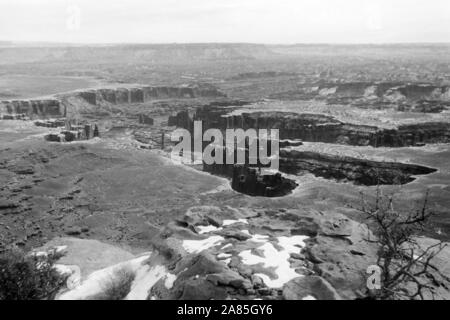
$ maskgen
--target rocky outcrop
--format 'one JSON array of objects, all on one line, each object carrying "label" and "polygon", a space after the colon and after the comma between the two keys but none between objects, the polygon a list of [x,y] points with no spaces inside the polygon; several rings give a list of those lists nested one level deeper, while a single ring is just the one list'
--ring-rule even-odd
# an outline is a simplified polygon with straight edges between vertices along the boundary
[{"label": "rocky outcrop", "polygon": [[[194,119],[203,121],[203,131],[212,128],[218,128],[224,131],[228,128],[257,129],[271,129],[276,128],[280,130],[280,171],[287,174],[300,175],[304,173],[311,173],[318,177],[340,181],[349,181],[359,185],[396,185],[409,183],[415,180],[415,176],[429,174],[437,171],[436,169],[410,164],[376,161],[347,157],[343,157],[318,153],[283,149],[302,145],[302,140],[311,141],[357,145],[391,146],[420,145],[425,141],[435,143],[450,140],[450,123],[429,123],[405,125],[392,130],[382,130],[376,127],[349,125],[336,120],[330,116],[311,114],[303,114],[276,112],[260,112],[229,115],[230,109],[221,107],[202,107],[197,109],[196,113],[191,117],[187,111],[180,112],[177,116],[170,119],[169,123],[193,131]],[[251,167],[226,164],[225,153],[222,164],[203,164],[203,170],[210,173],[227,177],[232,179],[232,187],[236,191],[255,196],[280,196],[288,194],[296,187],[296,183],[280,175],[261,176],[258,172],[258,165]],[[248,150],[246,150],[246,162],[248,165]]]},{"label": "rocky outcrop", "polygon": [[76,108],[72,103],[78,103],[80,100],[88,105],[94,105],[109,104],[113,105],[142,103],[153,100],[166,99],[216,98],[222,98],[226,96],[212,85],[206,84],[200,84],[196,85],[190,85],[173,87],[167,86],[152,87],[148,86],[132,87],[128,88],[100,89],[94,89],[77,91],[64,94],[56,95],[55,98],[42,100],[22,100],[0,101],[0,119],[10,120],[23,119],[37,119],[58,118],[65,117],[73,113]]},{"label": "rocky outcrop", "polygon": [[[231,165],[229,170],[225,170],[225,172],[232,170],[231,185],[235,191],[253,196],[276,197],[284,196],[292,192],[297,186],[295,182],[282,176],[280,173],[270,174],[263,174],[258,168],[254,168],[243,165]],[[215,165],[207,166],[203,169],[214,174],[219,174],[223,172],[226,165]]]},{"label": "rocky outcrop", "polygon": [[71,93],[68,95],[63,95],[64,99],[70,96],[77,96],[81,98],[91,105],[96,105],[102,102],[113,104],[113,105],[142,103],[153,100],[164,99],[180,99],[203,98],[216,98],[225,97],[225,95],[212,85],[200,84],[201,85],[178,86],[177,87],[165,86],[154,87],[146,86],[126,88],[106,89],[95,89]]},{"label": "rocky outcrop", "polygon": [[149,125],[153,125],[154,123],[154,119],[145,114],[139,114],[138,116],[138,120],[140,124]]},{"label": "rocky outcrop", "polygon": [[169,116],[168,123],[169,126],[175,126],[189,130],[193,130],[193,125],[194,117],[196,121],[197,120],[208,121],[204,127],[205,129],[212,128],[217,128],[221,129],[223,125],[221,121],[224,114],[228,109],[232,108],[246,105],[250,103],[250,102],[243,100],[232,100],[226,99],[222,101],[214,101],[212,102],[197,108],[193,114],[191,114],[185,110],[179,112],[175,115]]},{"label": "rocky outcrop", "polygon": [[279,148],[297,147],[301,146],[303,145],[303,141],[299,140],[291,140],[288,139],[284,140],[280,140],[279,143]]},{"label": "rocky outcrop", "polygon": [[391,162],[380,162],[362,159],[347,157],[343,157],[312,152],[288,150],[281,150],[280,155],[280,171],[286,173],[298,175],[305,173],[311,173],[318,177],[321,177],[338,181],[350,181],[356,184],[361,185],[373,186],[378,185],[396,185],[405,184],[414,181],[416,176],[429,174],[438,171],[435,169],[417,165]]},{"label": "rocky outcrop", "polygon": [[[283,296],[285,300],[305,300],[313,298],[317,300],[341,300],[341,298],[334,288],[326,280],[321,277],[315,276],[308,276],[310,277],[305,277],[293,279],[284,286],[283,291]],[[309,292],[314,292],[316,296],[307,295],[305,294]]]},{"label": "rocky outcrop", "polygon": [[363,108],[375,109],[386,108],[394,108],[400,111],[406,111],[434,113],[441,112],[450,106],[450,86],[440,86],[427,83],[376,82],[337,82],[335,83],[319,82],[308,86],[302,87],[297,90],[279,93],[271,95],[270,98],[274,99],[293,100],[305,100],[316,99],[325,100],[331,104],[351,104]]},{"label": "rocky outcrop", "polygon": [[68,124],[67,123],[65,119],[52,119],[50,120],[46,120],[36,121],[34,122],[35,126],[42,127],[51,128],[64,127]]},{"label": "rocky outcrop", "polygon": [[59,134],[49,134],[44,137],[45,140],[51,142],[71,142],[76,141],[89,140],[100,136],[99,131],[97,124],[81,124],[74,125],[67,121],[66,126],[66,130],[61,131]]},{"label": "rocky outcrop", "polygon": [[44,100],[24,100],[2,101],[0,103],[0,113],[6,115],[24,115],[32,119],[35,118],[53,118],[64,117],[66,113],[65,107],[61,104],[59,100],[55,99],[48,99]]},{"label": "rocky outcrop", "polygon": [[219,107],[199,107],[192,117],[186,112],[182,112],[172,119],[170,124],[191,130],[193,125],[193,120],[201,120],[203,124],[203,129],[216,128],[223,130],[228,128],[257,129],[279,129],[280,140],[300,140],[310,142],[324,142],[359,146],[390,147],[420,146],[429,143],[450,143],[450,123],[444,122],[428,122],[404,125],[400,125],[393,129],[387,129],[374,126],[352,124],[342,122],[331,116],[320,114],[302,114],[286,112],[259,112],[232,114],[233,108]]},{"label": "rocky outcrop", "polygon": [[394,129],[385,129],[374,126],[349,124],[341,122],[330,116],[315,114],[304,114],[284,113],[279,112],[258,113],[244,113],[238,116],[231,116],[226,118],[228,128],[242,128],[246,129],[253,128],[257,129],[262,128],[274,128],[279,129],[280,135],[280,139],[298,139],[310,142],[319,142],[345,144],[358,146],[389,147],[400,147],[420,145],[428,143],[445,143],[450,141],[450,123],[440,122],[419,123],[408,125],[401,125]]},{"label": "rocky outcrop", "polygon": [[[157,235],[153,238],[151,252],[102,269],[95,269],[94,273],[86,274],[79,280],[73,278],[81,273],[75,268],[68,269],[72,286],[59,295],[59,299],[93,299],[104,296],[102,289],[113,277],[113,270],[127,269],[135,275],[125,299],[173,299],[190,300],[205,299],[326,300],[354,299],[362,296],[366,290],[366,269],[376,263],[377,245],[365,240],[370,233],[366,226],[355,222],[338,213],[297,210],[266,210],[262,209],[203,206],[190,208],[185,216],[170,223]],[[82,261],[96,261],[99,257],[85,257]],[[74,265],[74,259],[65,262]],[[67,249],[70,258],[70,245]]]},{"label": "rocky outcrop", "polygon": [[7,114],[2,116],[2,120],[29,120],[30,118],[25,114]]},{"label": "rocky outcrop", "polygon": [[190,115],[188,111],[181,111],[174,116],[169,116],[168,123],[169,126],[174,126],[187,129],[189,130],[193,129],[193,120]]}]

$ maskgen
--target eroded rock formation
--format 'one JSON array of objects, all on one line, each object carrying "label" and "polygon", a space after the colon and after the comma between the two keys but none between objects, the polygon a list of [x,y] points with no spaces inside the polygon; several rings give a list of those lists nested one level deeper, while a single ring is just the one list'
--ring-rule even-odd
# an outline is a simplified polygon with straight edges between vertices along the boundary
[{"label": "eroded rock formation", "polygon": [[139,114],[138,116],[138,120],[140,124],[151,125],[155,124],[154,123],[154,119],[145,114]]},{"label": "eroded rock formation", "polygon": [[223,130],[228,128],[257,129],[279,129],[280,139],[300,140],[310,142],[324,142],[359,146],[390,147],[420,146],[429,143],[445,143],[450,142],[450,123],[442,122],[428,122],[404,125],[400,125],[393,129],[387,129],[374,126],[345,123],[331,116],[320,114],[302,114],[286,112],[258,112],[235,114],[228,115],[232,110],[228,108],[216,107],[199,107],[192,117],[186,112],[182,112],[171,119],[171,124],[191,130],[194,120],[201,120],[203,124],[203,129],[216,128]]},{"label": "eroded rock formation", "polygon": [[335,83],[323,82],[319,82],[308,86],[301,87],[297,90],[273,94],[269,97],[273,99],[292,100],[303,100],[318,99],[325,100],[331,104],[351,104],[363,108],[370,108],[374,109],[385,108],[392,108],[402,111],[425,112],[435,113],[441,112],[450,106],[450,86],[440,86],[427,83],[376,82],[339,82]]},{"label": "eroded rock formation", "polygon": [[214,164],[208,165],[204,163],[203,166],[203,170],[210,173],[221,176],[226,177],[231,179],[231,185],[234,191],[253,196],[274,197],[281,197],[289,194],[297,187],[297,183],[285,177],[279,173],[266,173],[259,168],[246,165],[240,165]]},{"label": "eroded rock formation", "polygon": [[[280,135],[280,171],[284,173],[298,175],[309,172],[316,176],[339,181],[349,181],[357,184],[370,186],[377,185],[384,185],[405,184],[415,180],[415,176],[433,173],[436,169],[410,164],[376,161],[323,154],[315,152],[297,151],[283,148],[302,145],[302,141],[323,142],[354,145],[388,146],[393,147],[407,146],[450,141],[450,123],[429,123],[404,125],[392,130],[381,129],[369,126],[345,124],[329,116],[317,114],[305,114],[274,112],[266,112],[244,113],[236,115],[229,115],[231,109],[219,107],[199,107],[192,117],[186,110],[168,120],[171,124],[193,131],[194,120],[201,120],[204,131],[210,128],[217,128],[224,132],[227,128],[257,129],[279,129]],[[257,166],[244,167],[227,164],[225,157],[222,164],[203,164],[203,170],[218,175],[224,176],[232,179],[232,185],[234,190],[251,195],[264,196],[279,196],[288,194],[296,187],[296,183],[281,176],[259,176]],[[246,162],[248,165],[248,145],[246,145]]]},{"label": "eroded rock formation", "polygon": [[53,119],[51,120],[45,120],[35,121],[34,123],[36,126],[43,127],[51,128],[64,127],[68,124],[67,123],[66,119]]},{"label": "eroded rock formation", "polygon": [[[335,213],[320,214],[312,211],[292,210],[260,210],[249,208],[237,209],[205,206],[190,208],[184,217],[168,224],[152,241],[153,249],[150,255],[121,264],[137,273],[126,299],[267,299],[271,300],[294,299],[356,299],[366,286],[364,270],[376,261],[376,247],[364,240],[369,231],[366,227]],[[60,299],[87,299],[101,296],[102,286],[95,283],[111,276],[107,269],[97,271],[98,277],[88,278],[60,295]]]},{"label": "eroded rock formation", "polygon": [[285,173],[298,175],[302,173],[311,173],[318,177],[321,177],[338,181],[350,181],[356,184],[369,186],[382,185],[394,185],[405,184],[414,181],[416,175],[425,175],[438,171],[435,169],[417,165],[391,162],[382,162],[346,157],[342,157],[312,152],[285,150],[281,150],[280,155],[280,171]]},{"label": "eroded rock formation", "polygon": [[147,101],[161,99],[183,99],[209,97],[215,98],[224,97],[225,95],[212,85],[202,84],[200,85],[194,85],[173,87],[167,86],[152,87],[148,86],[127,88],[87,90],[69,94],[77,96],[83,99],[90,104],[95,105],[103,101],[112,104],[124,104],[143,103]]},{"label": "eroded rock formation", "polygon": [[52,142],[71,142],[76,141],[89,140],[100,136],[99,131],[97,124],[78,124],[74,125],[69,122],[66,122],[66,129],[62,131],[58,134],[54,134],[52,133],[45,136],[45,140]]},{"label": "eroded rock formation", "polygon": [[0,113],[6,115],[23,115],[28,117],[32,119],[35,118],[53,118],[64,117],[66,113],[65,107],[61,104],[59,100],[55,99],[47,99],[45,100],[22,100],[4,101],[0,102]]},{"label": "eroded rock formation", "polygon": [[[96,277],[80,277],[97,259],[102,264],[97,251],[94,257],[82,259],[79,266],[66,266],[60,261],[60,269],[67,273],[69,288],[58,295],[58,299],[101,299],[105,296],[104,285],[114,279],[113,270],[127,270],[135,276],[124,299],[149,300],[222,300],[226,299],[303,300],[334,300],[363,298],[367,296],[367,268],[377,264],[378,245],[367,240],[375,238],[367,226],[356,222],[338,213],[307,210],[269,210],[249,208],[221,208],[213,206],[190,207],[185,216],[170,223],[152,239],[151,251],[136,257],[127,257],[125,261],[117,263],[117,254],[124,256],[123,249],[103,249],[102,260],[110,253],[113,264],[103,269],[90,270],[90,275],[94,270]],[[448,299],[448,270],[443,267],[449,250],[432,261],[433,265],[439,265],[441,272],[431,271],[434,278],[433,287],[434,299]],[[70,257],[71,240],[63,242]],[[432,239],[418,239],[422,242]],[[90,261],[88,267],[84,261]]]}]

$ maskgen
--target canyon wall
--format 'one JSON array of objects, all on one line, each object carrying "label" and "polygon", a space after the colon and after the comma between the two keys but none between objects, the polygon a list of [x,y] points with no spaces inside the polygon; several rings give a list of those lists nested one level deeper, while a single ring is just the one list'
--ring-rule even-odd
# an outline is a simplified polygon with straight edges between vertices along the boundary
[{"label": "canyon wall", "polygon": [[318,142],[342,144],[359,146],[390,147],[420,146],[429,143],[450,143],[450,123],[442,122],[432,122],[401,125],[394,129],[386,129],[373,126],[344,123],[331,116],[320,114],[301,114],[285,112],[263,112],[245,113],[234,115],[229,115],[232,110],[228,108],[216,107],[200,107],[192,117],[185,111],[170,119],[171,124],[191,130],[194,120],[203,120],[203,131],[213,127],[224,130],[228,128],[257,129],[279,129],[280,139],[302,140],[309,142]]},{"label": "canyon wall", "polygon": [[[417,176],[430,174],[436,172],[436,169],[414,164],[376,161],[307,151],[300,151],[285,149],[280,149],[279,171],[291,175],[300,175],[311,172],[314,176],[341,182],[351,182],[357,185],[375,186],[380,185],[400,185],[409,183],[415,180]],[[288,194],[296,187],[296,183],[280,175],[262,175],[258,168],[264,165],[254,165],[210,164],[203,163],[203,171],[232,179],[232,188],[239,192],[255,196],[280,196]],[[246,153],[246,163],[249,163],[248,151]]]},{"label": "canyon wall", "polygon": [[297,175],[303,173],[312,173],[317,177],[321,177],[338,181],[350,181],[356,184],[361,185],[373,186],[380,185],[397,185],[409,183],[415,180],[414,176],[430,174],[438,170],[418,165],[389,162],[383,162],[324,154],[313,152],[305,152],[286,150],[280,150],[280,171],[285,173]]},{"label": "canyon wall", "polygon": [[212,85],[204,84],[195,85],[172,87],[167,86],[151,87],[118,88],[110,89],[97,89],[77,91],[63,94],[55,95],[55,98],[47,99],[0,101],[0,118],[9,119],[34,119],[57,118],[68,116],[68,111],[71,113],[78,108],[77,103],[81,101],[88,105],[92,105],[111,104],[115,105],[141,103],[152,100],[167,99],[217,98],[225,97],[225,95]]},{"label": "canyon wall", "polygon": [[80,97],[90,104],[95,105],[103,101],[112,104],[124,104],[143,103],[150,100],[167,99],[180,99],[203,98],[215,98],[224,97],[226,96],[214,86],[201,84],[203,85],[181,86],[177,87],[163,86],[153,87],[145,86],[147,87],[124,88],[87,90],[69,94]]},{"label": "canyon wall", "polygon": [[30,118],[45,118],[50,117],[52,118],[65,117],[66,112],[66,108],[61,104],[59,100],[55,99],[47,99],[43,100],[24,100],[2,101],[0,103],[0,114],[7,115],[22,115],[26,116]]},{"label": "canyon wall", "polygon": [[334,97],[335,98],[377,98],[389,100],[403,100],[410,101],[427,100],[450,101],[450,86],[440,86],[424,83],[410,83],[388,82],[349,82],[347,83],[319,83],[315,88],[317,95]]},{"label": "canyon wall", "polygon": [[441,112],[450,106],[450,86],[441,86],[425,83],[376,82],[325,82],[321,81],[310,85],[301,86],[296,90],[277,93],[270,95],[268,98],[286,100],[307,100],[316,99],[325,100],[330,104],[351,104],[363,108],[378,109],[389,108],[393,108],[399,111],[407,111],[431,113],[437,113]]}]

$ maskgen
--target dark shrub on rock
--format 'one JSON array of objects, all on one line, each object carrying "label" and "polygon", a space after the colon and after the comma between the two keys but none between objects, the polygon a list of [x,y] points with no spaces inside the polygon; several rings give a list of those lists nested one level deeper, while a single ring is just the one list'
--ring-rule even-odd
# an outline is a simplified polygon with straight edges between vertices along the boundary
[{"label": "dark shrub on rock", "polygon": [[59,290],[65,286],[67,276],[61,274],[55,269],[54,264],[62,255],[55,252],[44,255],[28,255],[17,249],[4,252],[0,256],[0,300],[46,300],[53,299]]}]

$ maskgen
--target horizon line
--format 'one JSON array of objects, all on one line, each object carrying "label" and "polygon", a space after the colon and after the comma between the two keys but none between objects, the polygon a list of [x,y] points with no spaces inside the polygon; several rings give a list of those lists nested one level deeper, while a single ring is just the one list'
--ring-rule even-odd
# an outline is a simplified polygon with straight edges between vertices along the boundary
[{"label": "horizon line", "polygon": [[235,42],[227,41],[219,42],[215,41],[195,42],[74,42],[52,41],[30,41],[26,40],[22,41],[6,40],[0,39],[0,46],[5,45],[17,46],[22,45],[41,45],[64,46],[103,46],[140,45],[215,45],[252,45],[275,46],[302,46],[300,45],[311,46],[319,45],[328,46],[374,46],[397,45],[450,45],[450,41],[418,42],[367,42],[363,43],[353,42],[304,42],[286,43],[242,42]]}]

